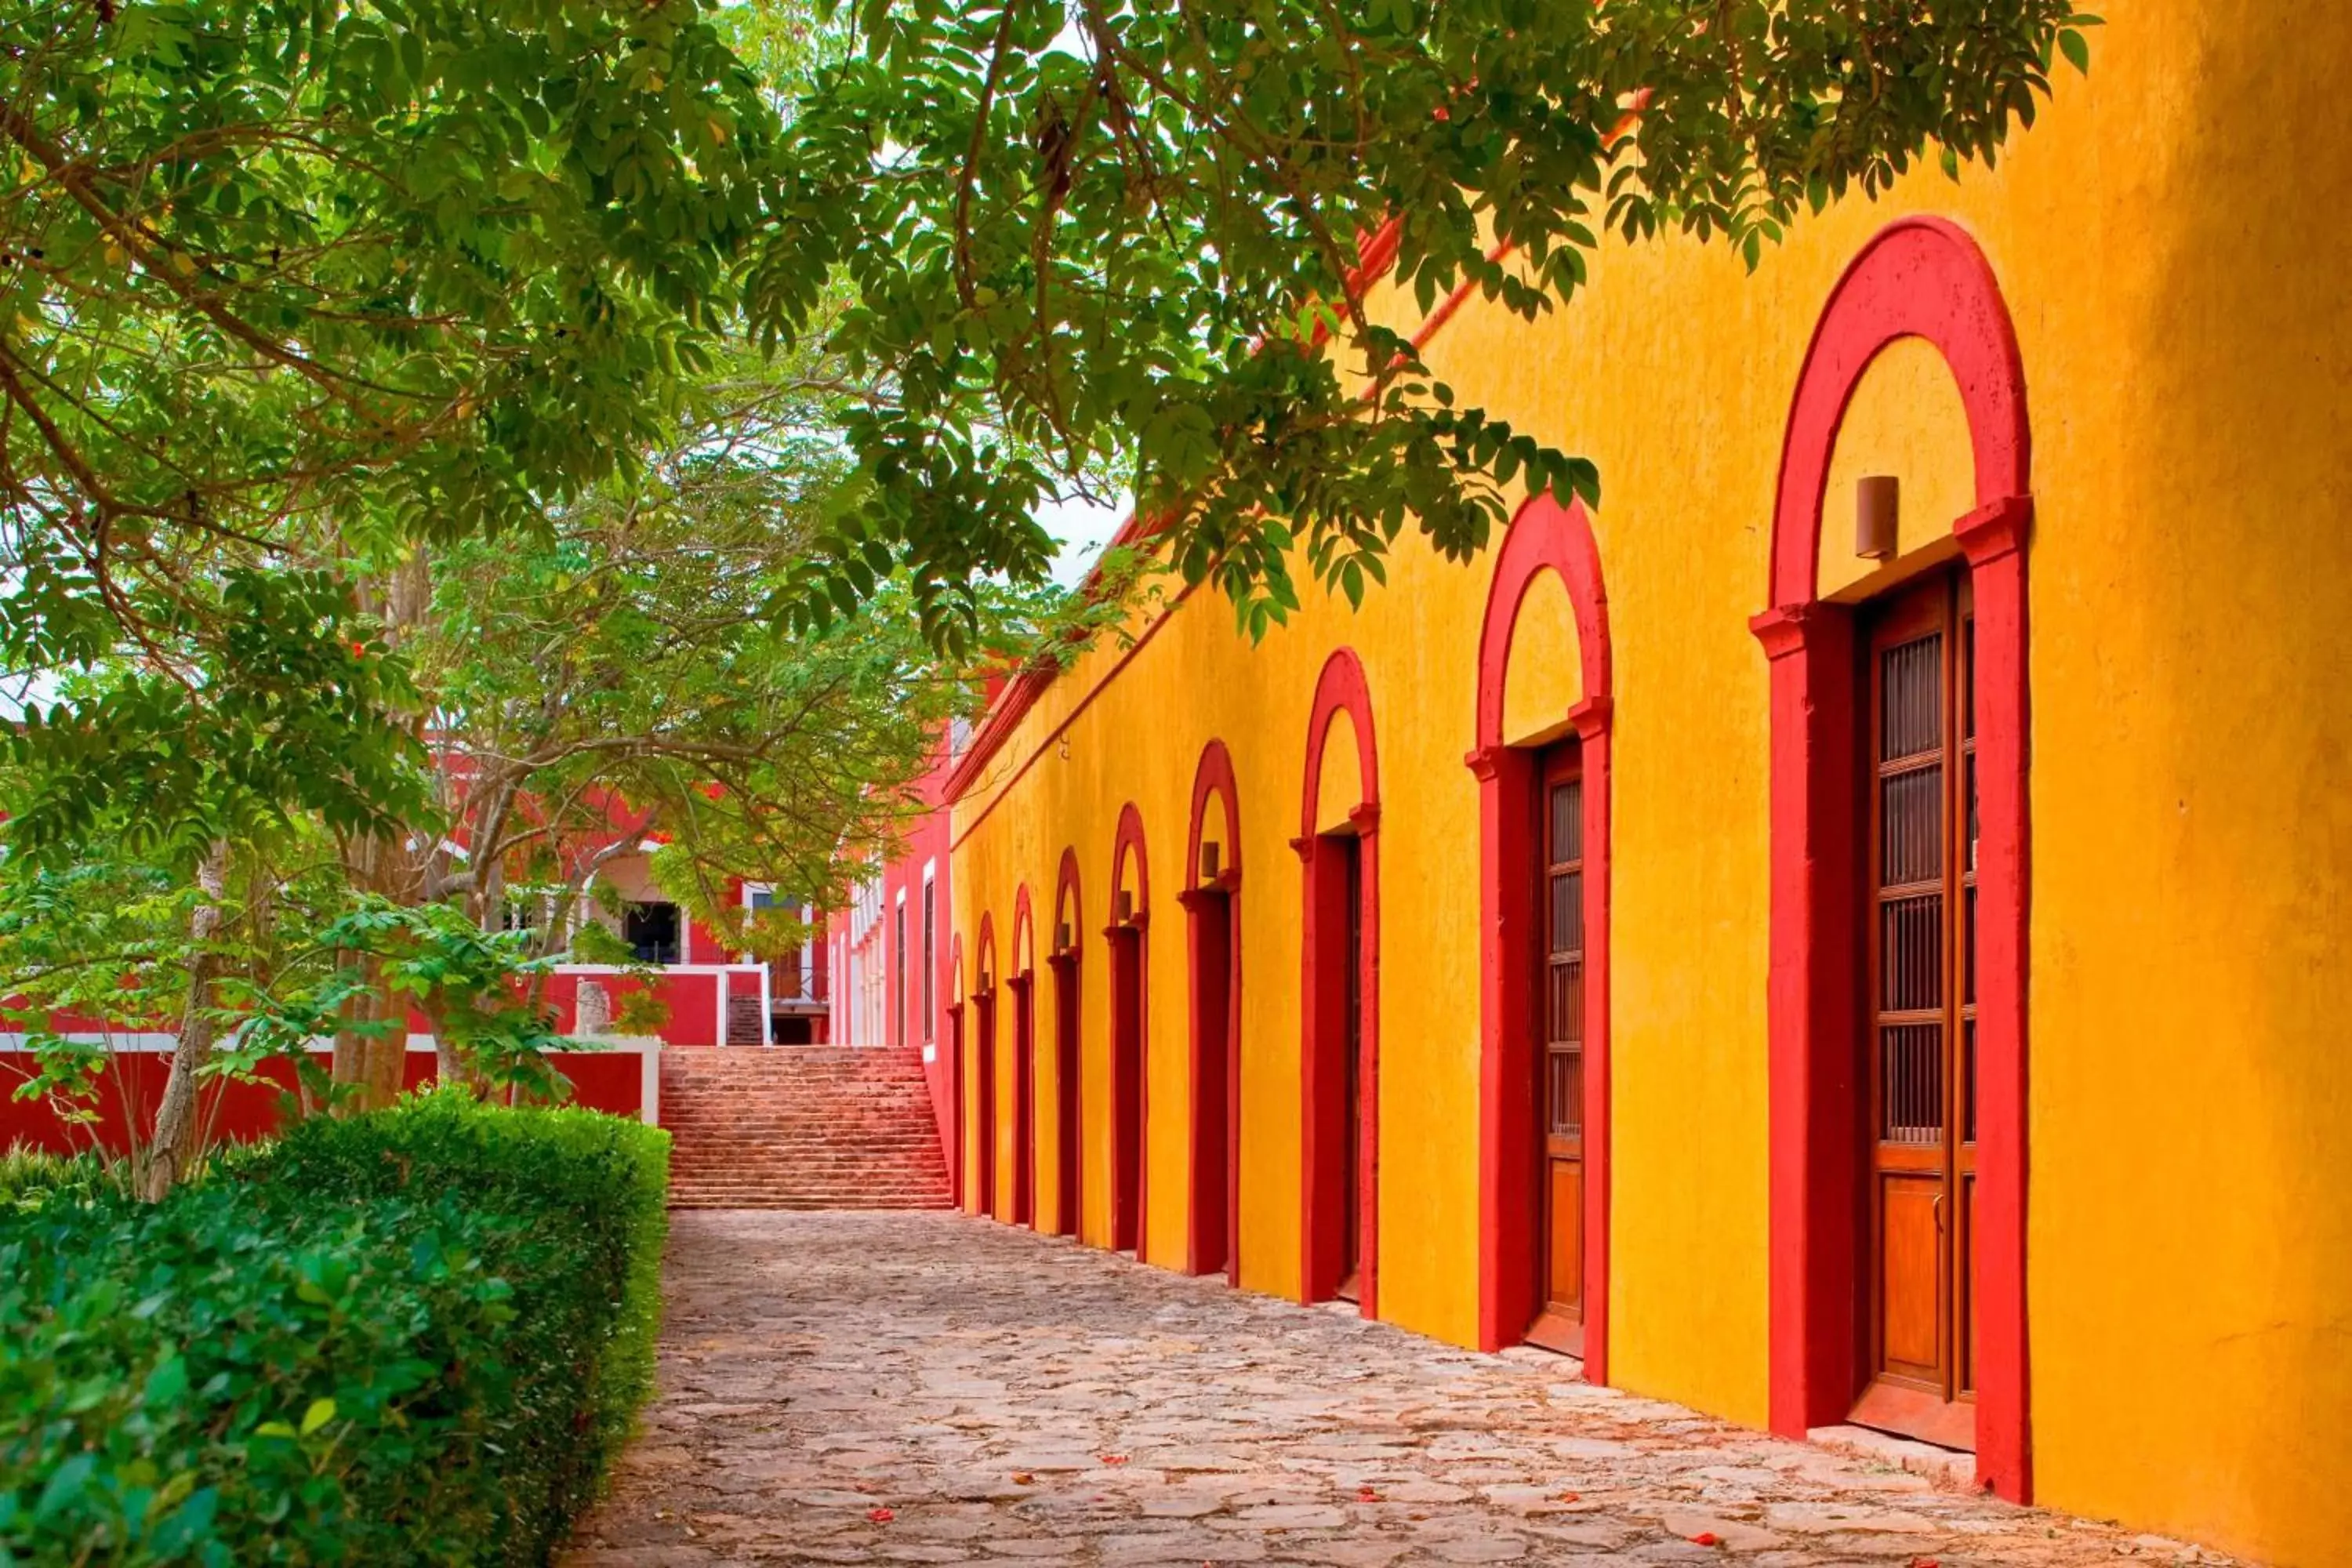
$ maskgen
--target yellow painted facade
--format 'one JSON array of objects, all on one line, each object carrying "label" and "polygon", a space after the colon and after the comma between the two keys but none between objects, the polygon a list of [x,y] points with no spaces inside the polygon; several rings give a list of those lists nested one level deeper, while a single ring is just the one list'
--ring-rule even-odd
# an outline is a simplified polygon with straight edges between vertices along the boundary
[{"label": "yellow painted facade", "polygon": [[[1775,472],[1808,339],[1843,267],[1885,224],[1914,212],[1947,216],[1982,247],[2016,327],[2032,426],[2035,521],[2027,551],[2030,788],[2028,1321],[2034,1499],[2290,1564],[2339,1563],[2352,1547],[2352,315],[2338,238],[2352,151],[2337,73],[2352,57],[2352,10],[2260,0],[2140,0],[2095,34],[2095,60],[1990,172],[1919,175],[1805,223],[1750,276],[1723,248],[1669,239],[1600,254],[1588,294],[1531,326],[1474,300],[1434,336],[1428,355],[1462,397],[1601,466],[1604,503],[1592,514],[1614,649],[1611,1381],[1761,1426],[1768,1390],[1769,673],[1748,618],[1768,607]],[[1322,600],[1254,647],[1213,590],[1137,609],[1134,647],[1106,641],[1047,687],[953,807],[954,924],[969,954],[986,911],[1003,948],[1020,887],[1045,919],[1066,847],[1078,863],[1081,1012],[1084,1240],[1108,1238],[1108,972],[1114,833],[1129,803],[1145,826],[1148,977],[1147,1260],[1185,1262],[1190,1121],[1184,861],[1196,763],[1213,738],[1231,752],[1240,822],[1211,829],[1240,868],[1242,1285],[1300,1291],[1301,832],[1333,826],[1361,795],[1351,736],[1333,735],[1319,792],[1304,795],[1310,701],[1327,657],[1352,647],[1367,673],[1380,776],[1380,1316],[1441,1340],[1475,1343],[1478,1301],[1479,792],[1472,772],[1478,637],[1494,552],[1463,567],[1408,544],[1360,611]],[[1935,351],[1914,340],[1873,363],[1841,426],[1821,539],[1822,595],[1858,599],[1942,556],[1973,491],[1962,396]],[[1538,583],[1516,636],[1504,705],[1507,742],[1547,735],[1581,689],[1566,590]],[[1853,555],[1854,479],[1900,477],[1903,553],[1888,568]],[[1040,980],[1035,1010],[1039,1218],[1056,1217],[1053,991]],[[997,1105],[1012,1103],[1012,1032],[1000,1017]],[[1011,1116],[998,1115],[996,1169],[1012,1169]]]}]

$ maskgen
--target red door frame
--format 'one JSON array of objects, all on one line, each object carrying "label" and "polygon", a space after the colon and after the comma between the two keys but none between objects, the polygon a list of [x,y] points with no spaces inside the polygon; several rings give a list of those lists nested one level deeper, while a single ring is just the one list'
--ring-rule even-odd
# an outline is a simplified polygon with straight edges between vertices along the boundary
[{"label": "red door frame", "polygon": [[1476,747],[1465,760],[1479,781],[1481,809],[1480,1347],[1490,1352],[1520,1342],[1540,1305],[1535,1244],[1541,1214],[1538,1186],[1542,1153],[1538,1092],[1540,1047],[1526,999],[1534,994],[1536,828],[1538,750],[1504,742],[1504,695],[1512,638],[1528,591],[1542,574],[1555,573],[1568,592],[1576,625],[1582,696],[1559,721],[1578,738],[1583,780],[1584,910],[1583,1262],[1585,1377],[1595,1384],[1608,1381],[1611,1161],[1610,951],[1612,656],[1602,574],[1590,519],[1580,500],[1564,507],[1547,494],[1523,505],[1506,533],[1483,616],[1476,670]]},{"label": "red door frame", "polygon": [[[1189,885],[1178,897],[1187,912],[1191,1080],[1193,1105],[1192,1186],[1187,1268],[1194,1274],[1223,1270],[1230,1284],[1239,1285],[1242,972],[1240,928],[1241,850],[1237,790],[1229,752],[1221,740],[1212,739],[1201,753],[1193,787],[1185,874]],[[1213,881],[1199,881],[1202,833],[1210,800],[1222,795],[1226,827],[1225,858]],[[1223,917],[1225,955],[1223,974],[1208,973],[1203,947],[1204,921]],[[1221,1121],[1212,1123],[1202,1111],[1213,1098]],[[1207,1178],[1213,1167],[1222,1178],[1222,1193],[1213,1193]],[[1222,1024],[1214,1037],[1204,1026],[1213,1016]],[[1208,1138],[1211,1128],[1222,1128],[1222,1139]]]},{"label": "red door frame", "polygon": [[1305,868],[1302,958],[1302,1297],[1309,1302],[1333,1299],[1341,1282],[1343,1250],[1338,1218],[1342,1211],[1344,1105],[1347,976],[1329,951],[1345,942],[1344,919],[1344,859],[1319,853],[1317,816],[1325,745],[1334,713],[1348,711],[1357,743],[1361,797],[1347,816],[1358,843],[1362,942],[1359,959],[1360,1067],[1358,1081],[1359,1308],[1364,1319],[1378,1317],[1379,950],[1378,768],[1371,704],[1361,662],[1352,649],[1342,647],[1330,654],[1319,675],[1308,721],[1300,835],[1291,841]]},{"label": "red door frame", "polygon": [[[1080,1233],[1083,1198],[1082,1153],[1083,1114],[1081,1060],[1079,938],[1082,908],[1075,848],[1065,847],[1057,879],[1054,947],[1047,961],[1054,978],[1057,1189],[1055,1234],[1076,1237]],[[1066,946],[1060,931],[1066,922],[1070,934]]]},{"label": "red door frame", "polygon": [[992,916],[984,913],[980,923],[975,970],[976,983],[970,1001],[975,1014],[973,1064],[975,1149],[975,1213],[993,1218],[997,1201],[996,1075],[996,966]]},{"label": "red door frame", "polygon": [[1034,963],[1034,922],[1026,883],[1016,888],[1011,961],[1017,969],[1005,982],[1012,994],[1013,1068],[1012,1223],[1036,1228]]},{"label": "red door frame", "polygon": [[1853,611],[1820,599],[1816,577],[1823,496],[1838,431],[1854,389],[1878,353],[1899,338],[1919,337],[1943,355],[1958,386],[1974,451],[1975,510],[1952,523],[1974,593],[1979,806],[1978,1006],[1978,1165],[1974,1252],[1979,1481],[2016,1502],[2032,1499],[2026,1281],[2028,798],[2025,539],[2031,521],[2030,436],[2021,353],[1995,275],[1971,237],[1948,220],[1912,216],[1879,231],[1844,271],[1818,322],[1790,408],[1774,509],[1769,608],[1750,623],[1770,663],[1771,934],[1769,993],[1771,1426],[1789,1435],[1843,1420],[1860,1391],[1863,1332],[1861,1013],[1856,646]]},{"label": "red door frame", "polygon": [[[1149,1177],[1149,875],[1143,827],[1138,808],[1130,802],[1122,806],[1115,836],[1106,935],[1110,950],[1110,1056],[1111,1249],[1132,1249],[1139,1262],[1146,1260]],[[1120,889],[1127,885],[1127,858],[1131,853],[1134,864],[1132,912],[1123,918],[1119,906]],[[1131,1151],[1119,1110],[1124,1096],[1132,1091],[1135,1106]],[[1120,1177],[1122,1164],[1131,1158],[1135,1173],[1131,1200]],[[1132,1038],[1122,1037],[1131,1019]]]}]

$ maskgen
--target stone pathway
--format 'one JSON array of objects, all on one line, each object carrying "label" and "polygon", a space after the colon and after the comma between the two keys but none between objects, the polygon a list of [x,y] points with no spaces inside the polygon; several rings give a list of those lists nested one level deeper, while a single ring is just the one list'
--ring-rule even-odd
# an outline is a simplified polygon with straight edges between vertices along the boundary
[{"label": "stone pathway", "polygon": [[1931,1565],[2224,1562],[2171,1542],[1934,1489],[1919,1475],[1731,1426],[1683,1408],[1569,1381],[1569,1364],[1531,1351],[1481,1356],[1328,1310],[1310,1310],[953,1214],[679,1213],[674,1215],[659,1397],[604,1502],[564,1562],[575,1568],[699,1568],[753,1563],[1310,1563],[1349,1568],[1475,1563]]}]

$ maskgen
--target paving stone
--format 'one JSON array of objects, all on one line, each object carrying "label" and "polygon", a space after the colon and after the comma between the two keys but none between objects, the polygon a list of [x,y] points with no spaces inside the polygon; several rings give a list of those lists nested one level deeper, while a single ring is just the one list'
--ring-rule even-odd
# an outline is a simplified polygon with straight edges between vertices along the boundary
[{"label": "paving stone", "polygon": [[1323,1568],[1402,1568],[1456,1563],[1740,1564],[1742,1568],[1898,1568],[1930,1558],[1948,1568],[2106,1568],[2120,1560],[2226,1564],[2217,1553],[1975,1496],[1908,1448],[1825,1434],[1835,1448],[1778,1440],[1670,1404],[1577,1383],[1575,1363],[1528,1349],[1481,1356],[1324,1308],[1311,1310],[952,1214],[709,1212],[674,1214],[656,1398],[605,1500],[583,1524],[565,1568],[711,1568],[787,1563],[1291,1563]]}]

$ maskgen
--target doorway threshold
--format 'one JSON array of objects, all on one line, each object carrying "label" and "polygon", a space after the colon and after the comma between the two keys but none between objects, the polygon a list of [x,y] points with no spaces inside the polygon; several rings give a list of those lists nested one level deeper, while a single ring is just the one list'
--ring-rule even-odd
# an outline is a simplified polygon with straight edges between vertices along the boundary
[{"label": "doorway threshold", "polygon": [[1806,1435],[1808,1442],[1850,1457],[1898,1468],[1928,1480],[1937,1490],[1962,1495],[1977,1492],[1976,1457],[1970,1453],[1854,1425],[1837,1425],[1810,1428]]}]

